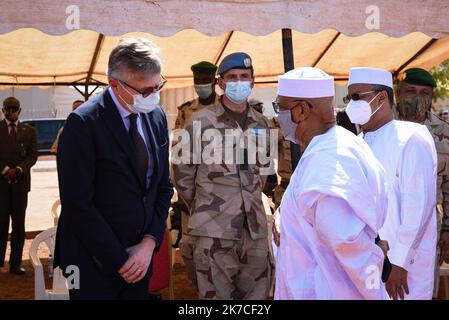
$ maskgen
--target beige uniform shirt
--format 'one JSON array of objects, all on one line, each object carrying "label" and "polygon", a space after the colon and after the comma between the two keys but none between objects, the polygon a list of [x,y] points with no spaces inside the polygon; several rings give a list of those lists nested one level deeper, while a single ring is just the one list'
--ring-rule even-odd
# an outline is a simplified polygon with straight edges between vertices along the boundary
[{"label": "beige uniform shirt", "polygon": [[[203,160],[198,164],[193,163],[192,155],[190,155],[190,164],[173,164],[173,176],[179,195],[189,207],[190,214],[188,234],[192,236],[202,236],[225,239],[236,240],[240,239],[245,226],[249,231],[252,239],[259,239],[267,237],[267,221],[262,199],[262,191],[264,186],[266,175],[274,173],[261,168],[273,167],[272,160],[267,164],[261,164],[257,156],[254,164],[250,161],[244,165],[235,162],[235,157],[231,164],[222,157],[220,161],[208,164]],[[223,142],[222,152],[235,155],[236,141],[241,141],[245,131],[252,137],[269,133],[270,127],[268,120],[261,114],[249,107],[247,115],[246,128],[240,128],[236,121],[226,113],[220,101],[214,104],[194,113],[185,126],[192,138],[194,134],[193,127],[199,123],[201,136],[209,129],[218,131],[224,141],[229,133],[229,129],[235,129],[236,137],[233,143],[227,145]],[[203,151],[210,142],[200,138],[199,143]],[[194,138],[190,142],[190,150],[193,150],[193,142],[198,140]]]},{"label": "beige uniform shirt", "polygon": [[428,111],[427,118],[424,123],[434,139],[437,152],[438,160],[437,194],[437,198],[438,204],[442,206],[445,218],[443,221],[443,227],[449,227],[449,222],[447,218],[449,215],[449,124],[432,113]]},{"label": "beige uniform shirt", "polygon": [[280,183],[275,189],[275,208],[279,208],[282,197],[289,183],[292,174],[292,170],[291,151],[290,141],[284,139],[283,135],[275,118],[273,118],[274,127],[278,128],[278,174],[280,177]]},{"label": "beige uniform shirt", "polygon": [[[186,122],[189,120],[193,113],[194,113],[208,106],[208,105],[201,105],[198,98],[192,100],[185,103],[178,107],[178,112],[177,117],[175,123],[175,129],[179,129],[184,127]],[[214,102],[211,105],[215,104],[219,99],[219,95],[217,94],[216,93]]]}]

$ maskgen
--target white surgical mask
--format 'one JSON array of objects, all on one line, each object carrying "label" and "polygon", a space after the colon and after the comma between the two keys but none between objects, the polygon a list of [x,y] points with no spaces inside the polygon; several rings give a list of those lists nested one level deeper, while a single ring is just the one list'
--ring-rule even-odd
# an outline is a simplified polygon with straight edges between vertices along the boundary
[{"label": "white surgical mask", "polygon": [[213,91],[212,87],[213,85],[213,83],[207,83],[209,84],[196,85],[194,86],[197,94],[201,99],[206,99],[210,97]]},{"label": "white surgical mask", "polygon": [[252,90],[250,81],[239,81],[235,82],[226,82],[226,85],[225,94],[232,102],[236,104],[240,104],[246,101]]},{"label": "white surgical mask", "polygon": [[289,110],[280,110],[278,114],[278,120],[280,128],[285,139],[294,143],[297,144],[296,137],[296,131],[298,124],[292,121],[291,116],[291,111]]},{"label": "white surgical mask", "polygon": [[142,96],[142,94],[133,94],[122,85],[120,80],[119,82],[126,92],[133,96],[133,104],[129,104],[127,105],[129,109],[135,113],[148,113],[154,110],[159,107],[160,99],[160,93],[161,92],[157,91],[145,97]]},{"label": "white surgical mask", "polygon": [[361,99],[359,100],[350,100],[346,108],[346,112],[348,116],[352,123],[362,125],[366,124],[371,118],[383,105],[383,103],[373,112],[372,112],[370,104],[379,94],[379,93],[368,102]]}]

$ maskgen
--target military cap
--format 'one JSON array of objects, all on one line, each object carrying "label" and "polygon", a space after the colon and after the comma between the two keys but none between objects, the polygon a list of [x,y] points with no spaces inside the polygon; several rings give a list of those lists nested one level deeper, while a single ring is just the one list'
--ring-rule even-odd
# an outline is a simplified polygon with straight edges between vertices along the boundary
[{"label": "military cap", "polygon": [[20,104],[19,100],[14,97],[7,97],[3,102],[3,106],[6,108],[11,107],[15,107],[20,108]]},{"label": "military cap", "polygon": [[405,71],[405,78],[401,81],[403,81],[410,84],[427,86],[436,87],[436,82],[432,75],[427,71],[423,69],[419,68],[411,68]]},{"label": "military cap", "polygon": [[229,70],[234,69],[251,69],[252,67],[252,61],[251,57],[247,54],[243,52],[237,52],[229,55],[224,58],[221,62],[218,68],[217,74],[222,75]]},{"label": "military cap", "polygon": [[218,67],[214,64],[206,61],[201,61],[201,62],[195,64],[191,66],[191,71],[194,72],[200,72],[216,74],[215,73]]}]

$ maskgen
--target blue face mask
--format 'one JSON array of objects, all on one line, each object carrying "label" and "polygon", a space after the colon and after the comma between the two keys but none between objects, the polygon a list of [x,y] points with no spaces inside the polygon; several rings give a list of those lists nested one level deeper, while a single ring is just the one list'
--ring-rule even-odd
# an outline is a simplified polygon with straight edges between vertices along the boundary
[{"label": "blue face mask", "polygon": [[236,104],[240,104],[246,101],[252,90],[250,81],[239,81],[235,82],[226,82],[226,85],[225,94],[232,102]]}]

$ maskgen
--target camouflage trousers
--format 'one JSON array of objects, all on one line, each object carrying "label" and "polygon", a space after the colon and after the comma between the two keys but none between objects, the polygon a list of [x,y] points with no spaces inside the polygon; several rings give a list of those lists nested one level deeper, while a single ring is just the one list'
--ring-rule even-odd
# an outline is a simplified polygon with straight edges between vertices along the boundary
[{"label": "camouflage trousers", "polygon": [[191,236],[190,239],[194,249],[194,259],[196,270],[199,299],[255,300],[262,300],[267,298],[271,285],[272,277],[272,268],[269,257],[268,243],[267,238],[252,240],[249,233],[245,227],[240,240],[231,240],[206,237]]},{"label": "camouflage trousers", "polygon": [[182,231],[182,237],[179,244],[179,249],[185,265],[188,279],[197,287],[196,275],[194,263],[193,258],[193,249],[192,244],[190,240],[190,236],[187,234],[189,218],[189,214],[183,211],[181,215]]}]

